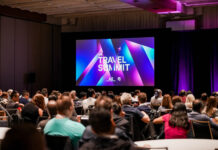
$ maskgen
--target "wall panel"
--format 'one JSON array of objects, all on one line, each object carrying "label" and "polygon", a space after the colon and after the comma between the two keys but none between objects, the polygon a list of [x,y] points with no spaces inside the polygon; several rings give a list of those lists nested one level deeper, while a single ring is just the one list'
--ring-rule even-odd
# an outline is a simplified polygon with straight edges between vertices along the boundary
[{"label": "wall panel", "polygon": [[15,39],[14,35],[15,29],[15,20],[10,18],[5,17],[1,17],[1,36],[0,50],[1,48],[0,55],[0,71],[1,75],[0,76],[0,86],[5,90],[10,89],[8,88],[13,88],[15,83],[13,82],[15,81],[14,77],[14,69],[15,71],[14,64],[15,64],[14,59],[15,58],[14,51],[14,45]]},{"label": "wall panel", "polygon": [[15,74],[15,89],[20,91],[26,89],[27,89],[26,76],[27,72],[28,60],[28,44],[27,46],[28,40],[28,23],[29,22],[17,19],[15,21],[15,48],[14,46],[15,54]]}]

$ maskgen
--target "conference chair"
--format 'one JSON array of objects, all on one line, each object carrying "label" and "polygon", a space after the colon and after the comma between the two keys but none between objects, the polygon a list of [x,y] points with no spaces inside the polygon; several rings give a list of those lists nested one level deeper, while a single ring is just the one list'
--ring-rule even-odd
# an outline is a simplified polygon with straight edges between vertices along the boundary
[{"label": "conference chair", "polygon": [[48,150],[73,150],[73,146],[72,146],[70,138],[67,136],[57,136],[49,135],[45,135],[46,142]]},{"label": "conference chair", "polygon": [[191,125],[192,133],[194,138],[205,139],[213,139],[213,136],[210,123],[209,121],[205,121],[191,120]]},{"label": "conference chair", "polygon": [[132,135],[132,140],[135,141],[145,140],[145,138],[144,134],[145,128],[147,124],[145,124],[145,127],[141,129],[139,124],[141,120],[138,120],[138,118],[136,118],[132,115],[130,114],[126,114],[125,116],[125,120],[126,118],[129,122],[130,127],[129,132],[130,130],[130,135]]}]

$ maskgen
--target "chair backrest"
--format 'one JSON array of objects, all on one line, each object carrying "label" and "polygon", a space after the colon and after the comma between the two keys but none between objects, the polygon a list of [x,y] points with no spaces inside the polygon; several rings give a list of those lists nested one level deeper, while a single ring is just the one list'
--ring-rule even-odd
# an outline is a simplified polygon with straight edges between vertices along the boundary
[{"label": "chair backrest", "polygon": [[209,121],[205,121],[191,120],[191,125],[193,136],[194,138],[207,139],[213,139],[213,136],[210,123]]},{"label": "chair backrest", "polygon": [[126,114],[125,117],[126,121],[127,119],[129,123],[129,129],[128,130],[130,134],[132,137],[133,140],[134,138],[134,133],[133,120],[133,116],[131,115]]},{"label": "chair backrest", "polygon": [[135,141],[145,140],[144,132],[143,134],[145,127],[146,129],[147,124],[142,123],[144,124],[144,128],[141,128],[140,123],[142,121],[136,118],[132,115],[130,114],[126,114],[125,116],[125,120],[126,118],[129,122],[130,126],[130,134],[132,134],[132,140]]},{"label": "chair backrest", "polygon": [[59,136],[49,135],[45,135],[46,142],[48,150],[73,150],[73,146],[72,146],[70,138],[67,136]]}]

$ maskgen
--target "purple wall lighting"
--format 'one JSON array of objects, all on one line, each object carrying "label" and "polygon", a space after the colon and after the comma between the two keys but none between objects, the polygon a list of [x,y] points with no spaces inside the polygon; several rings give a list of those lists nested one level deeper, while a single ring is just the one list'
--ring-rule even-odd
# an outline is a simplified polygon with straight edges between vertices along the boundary
[{"label": "purple wall lighting", "polygon": [[135,6],[143,9],[148,11],[160,14],[171,13],[181,13],[182,7],[181,8],[181,3],[179,1],[173,0],[119,0],[121,1]]}]

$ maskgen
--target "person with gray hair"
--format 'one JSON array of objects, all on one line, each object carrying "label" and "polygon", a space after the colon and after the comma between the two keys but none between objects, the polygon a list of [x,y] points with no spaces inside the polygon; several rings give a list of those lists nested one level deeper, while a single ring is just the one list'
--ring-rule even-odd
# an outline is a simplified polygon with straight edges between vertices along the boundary
[{"label": "person with gray hair", "polygon": [[122,107],[123,110],[127,116],[132,116],[135,121],[134,124],[134,128],[138,129],[140,132],[140,134],[136,135],[137,137],[133,140],[143,140],[143,136],[141,132],[144,128],[146,124],[150,122],[150,118],[149,117],[145,112],[141,111],[136,108],[131,106],[132,98],[131,99],[131,94],[127,93],[123,93],[121,96],[121,102],[123,106]]}]

